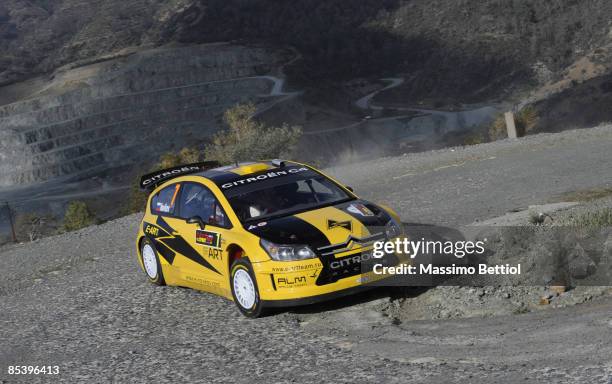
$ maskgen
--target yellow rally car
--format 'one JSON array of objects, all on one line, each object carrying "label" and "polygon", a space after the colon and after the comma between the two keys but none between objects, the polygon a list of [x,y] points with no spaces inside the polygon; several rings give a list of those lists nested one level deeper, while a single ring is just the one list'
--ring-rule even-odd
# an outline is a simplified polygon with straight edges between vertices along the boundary
[{"label": "yellow rally car", "polygon": [[[351,293],[377,277],[362,269],[362,262],[372,259],[373,242],[399,237],[402,231],[398,215],[391,210],[358,198],[351,190],[310,166],[288,161],[273,160],[268,162],[243,163],[238,165],[213,168],[211,162],[191,164],[160,171],[141,177],[141,188],[151,191],[137,239],[138,262],[154,284],[184,286],[214,293],[234,301],[242,313],[249,317],[258,317],[265,308],[306,304]],[[388,265],[396,265],[399,259],[390,254],[379,260]]]}]

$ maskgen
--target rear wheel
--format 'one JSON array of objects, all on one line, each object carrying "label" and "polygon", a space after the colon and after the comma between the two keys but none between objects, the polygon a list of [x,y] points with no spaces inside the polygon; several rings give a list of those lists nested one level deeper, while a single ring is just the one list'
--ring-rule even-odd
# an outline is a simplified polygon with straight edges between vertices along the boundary
[{"label": "rear wheel", "polygon": [[264,309],[260,298],[256,281],[250,262],[245,258],[240,258],[233,262],[230,271],[230,283],[233,299],[241,313],[246,316],[251,318],[255,318],[263,315]]},{"label": "rear wheel", "polygon": [[165,282],[160,262],[159,261],[159,257],[152,242],[146,238],[142,241],[141,248],[141,259],[144,270],[150,282],[151,282],[157,285],[165,285]]}]

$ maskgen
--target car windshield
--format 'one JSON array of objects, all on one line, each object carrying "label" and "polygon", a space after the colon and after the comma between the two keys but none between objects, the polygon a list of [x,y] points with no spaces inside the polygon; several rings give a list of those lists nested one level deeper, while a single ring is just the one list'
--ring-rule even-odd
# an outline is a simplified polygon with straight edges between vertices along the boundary
[{"label": "car windshield", "polygon": [[301,168],[301,172],[291,173],[277,177],[252,177],[243,180],[254,182],[228,184],[228,189],[223,191],[235,213],[243,223],[263,220],[268,218],[288,215],[338,203],[349,200],[353,198],[332,181],[316,172]]}]

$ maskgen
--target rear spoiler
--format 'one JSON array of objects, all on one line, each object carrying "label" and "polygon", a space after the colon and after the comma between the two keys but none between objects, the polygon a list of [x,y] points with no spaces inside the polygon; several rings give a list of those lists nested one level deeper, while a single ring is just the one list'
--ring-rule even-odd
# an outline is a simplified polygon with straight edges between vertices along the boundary
[{"label": "rear spoiler", "polygon": [[204,171],[220,166],[220,163],[213,161],[207,161],[205,162],[201,162],[182,165],[166,169],[156,171],[142,176],[139,185],[142,190],[151,191],[159,185],[164,182],[177,177],[185,175]]}]

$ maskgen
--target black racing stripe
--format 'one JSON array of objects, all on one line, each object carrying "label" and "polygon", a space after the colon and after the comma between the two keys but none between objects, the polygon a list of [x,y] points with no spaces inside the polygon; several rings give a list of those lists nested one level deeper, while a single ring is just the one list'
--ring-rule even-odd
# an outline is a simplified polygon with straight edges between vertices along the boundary
[{"label": "black racing stripe", "polygon": [[309,223],[304,220],[294,216],[287,216],[256,224],[246,224],[249,231],[257,236],[278,244],[304,244],[309,246],[314,250],[320,247],[332,244],[324,233],[315,226]]},{"label": "black racing stripe", "polygon": [[171,265],[173,263],[176,253],[173,251],[160,241],[155,241],[155,245],[156,249],[167,262]]},{"label": "black racing stripe", "polygon": [[[153,239],[160,237],[169,236],[169,232],[165,229],[156,225],[145,222],[143,222],[143,231],[148,238]],[[148,233],[147,234],[146,228],[150,226],[158,229],[159,232],[155,235]]]},{"label": "black racing stripe", "polygon": [[[166,238],[158,238],[157,242],[161,243],[171,249],[175,251],[206,268],[211,270],[216,273],[222,274],[213,266],[196,250],[182,237],[177,235],[171,235]],[[172,228],[162,217],[158,217],[157,224],[163,228],[167,228],[169,233],[171,234],[175,232]]]},{"label": "black racing stripe", "polygon": [[168,235],[174,232],[173,228],[164,220],[162,216],[157,216],[156,224],[160,227],[165,231],[166,231]]},{"label": "black racing stripe", "polygon": [[276,291],[277,290],[275,281],[274,274],[270,274],[271,281],[273,288]]},{"label": "black racing stripe", "polygon": [[162,242],[169,247],[182,255],[212,271],[216,273],[222,274],[214,268],[208,261],[204,259],[202,255],[198,252],[186,241],[180,236],[170,238],[162,239],[158,241]]},{"label": "black racing stripe", "polygon": [[[167,231],[160,227],[143,221],[143,231],[145,232],[145,236],[153,242],[158,253],[172,265],[175,255],[175,253],[161,242],[156,239],[159,237],[166,237],[171,236]],[[158,230],[157,234],[147,233],[147,227],[153,227]]]}]

